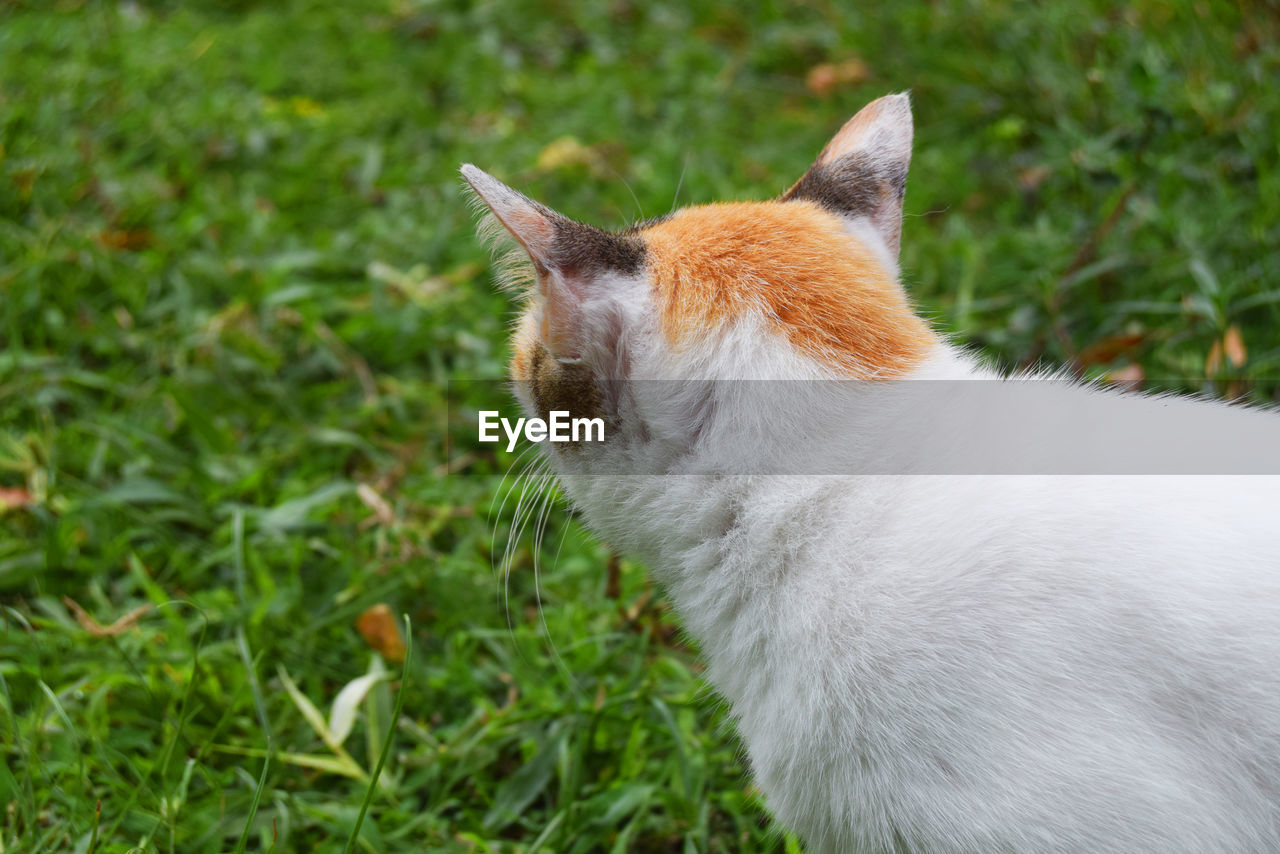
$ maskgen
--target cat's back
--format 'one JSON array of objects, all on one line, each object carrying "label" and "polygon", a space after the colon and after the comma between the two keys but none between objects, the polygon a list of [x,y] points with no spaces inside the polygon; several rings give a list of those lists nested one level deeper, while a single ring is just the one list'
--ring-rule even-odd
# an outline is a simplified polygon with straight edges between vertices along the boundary
[{"label": "cat's back", "polygon": [[[824,535],[795,546],[792,578],[746,619],[772,618],[763,640],[741,630],[723,635],[790,653],[775,660],[754,652],[762,667],[730,687],[756,770],[775,809],[812,839],[830,838],[832,850],[881,850],[895,839],[909,851],[1264,851],[1280,849],[1280,544],[1280,531],[1264,508],[1280,505],[1280,477],[1045,477],[993,476],[849,478]],[[822,792],[840,792],[831,811],[812,811]],[[747,648],[720,652],[722,663],[747,660]]]}]

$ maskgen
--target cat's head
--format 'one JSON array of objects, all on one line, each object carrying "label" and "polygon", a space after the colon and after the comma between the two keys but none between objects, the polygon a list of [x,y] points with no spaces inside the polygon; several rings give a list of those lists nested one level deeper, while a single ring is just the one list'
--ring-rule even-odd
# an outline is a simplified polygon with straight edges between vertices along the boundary
[{"label": "cat's head", "polygon": [[724,383],[756,379],[883,379],[905,376],[939,344],[933,332],[913,312],[898,281],[897,263],[904,191],[911,150],[912,119],[906,94],[883,97],[866,106],[835,135],[805,174],[779,198],[770,201],[697,205],[614,233],[576,222],[525,196],[471,165],[461,167],[464,178],[490,212],[495,234],[514,237],[520,263],[508,267],[523,284],[524,312],[515,330],[510,371],[525,407],[534,415],[565,408],[577,415],[600,415],[632,431],[632,440],[667,438],[677,447],[705,429],[708,408],[697,392],[687,401],[673,400],[666,387],[647,396],[645,382]]}]

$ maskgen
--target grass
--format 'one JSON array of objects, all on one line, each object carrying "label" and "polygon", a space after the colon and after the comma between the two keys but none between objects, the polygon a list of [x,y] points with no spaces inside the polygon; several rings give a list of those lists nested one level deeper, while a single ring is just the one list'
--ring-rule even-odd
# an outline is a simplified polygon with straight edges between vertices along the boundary
[{"label": "grass", "polygon": [[[902,3],[854,12],[839,4],[481,2],[423,0],[60,3],[0,1],[0,751],[0,851],[794,851],[799,845],[772,825],[748,783],[733,734],[642,567],[611,559],[561,508],[548,505],[545,540],[520,535],[508,455],[460,459],[446,442],[449,381],[501,377],[511,304],[494,290],[455,174],[469,160],[575,216],[611,227],[684,203],[775,195],[797,177],[838,125],[871,96],[911,88],[918,122],[902,262],[913,297],[940,326],[1010,367],[1045,362],[1200,391],[1274,401],[1280,386],[1280,93],[1280,10],[1273,4]],[[393,632],[407,614],[413,652],[404,666]],[[491,569],[512,541],[514,570],[506,586]]]}]

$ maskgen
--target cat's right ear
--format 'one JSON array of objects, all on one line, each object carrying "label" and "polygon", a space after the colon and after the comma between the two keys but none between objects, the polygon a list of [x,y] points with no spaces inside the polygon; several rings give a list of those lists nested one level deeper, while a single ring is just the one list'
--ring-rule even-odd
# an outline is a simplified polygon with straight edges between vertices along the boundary
[{"label": "cat's right ear", "polygon": [[499,222],[526,251],[541,276],[550,268],[555,251],[556,237],[556,222],[565,218],[513,189],[471,164],[461,166],[462,175],[477,197],[489,209]]},{"label": "cat's right ear", "polygon": [[611,234],[568,218],[519,193],[471,164],[461,166],[461,173],[478,198],[523,248],[533,263],[535,275],[533,283],[542,299],[541,318],[541,341],[558,358],[573,359],[579,356],[589,335],[584,328],[583,308],[587,303],[607,296],[611,274],[635,274],[643,264],[644,246],[633,237]]},{"label": "cat's right ear", "polygon": [[501,224],[523,247],[533,261],[540,278],[553,271],[571,286],[584,288],[604,273],[634,274],[642,266],[644,254],[643,244],[633,237],[609,233],[566,217],[525,196],[472,165],[466,164],[461,167],[461,173],[480,201],[486,205]]},{"label": "cat's right ear", "polygon": [[844,125],[801,179],[782,196],[783,200],[807,200],[815,202],[837,215],[853,220],[863,218],[872,226],[895,261],[898,257],[904,192],[911,151],[913,128],[908,94],[900,93],[879,98],[866,106]]}]

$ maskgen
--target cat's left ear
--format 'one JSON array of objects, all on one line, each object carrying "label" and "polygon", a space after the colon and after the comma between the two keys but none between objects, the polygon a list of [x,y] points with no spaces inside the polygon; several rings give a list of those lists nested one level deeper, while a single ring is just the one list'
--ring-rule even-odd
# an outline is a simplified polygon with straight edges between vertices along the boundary
[{"label": "cat's left ear", "polygon": [[913,136],[912,116],[908,94],[900,93],[879,98],[866,106],[844,125],[801,179],[782,196],[783,200],[811,200],[838,215],[852,220],[863,218],[872,226],[895,261],[898,257],[904,193]]}]

